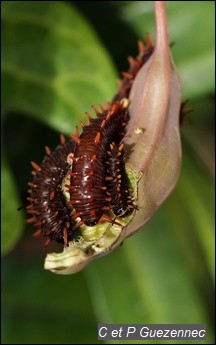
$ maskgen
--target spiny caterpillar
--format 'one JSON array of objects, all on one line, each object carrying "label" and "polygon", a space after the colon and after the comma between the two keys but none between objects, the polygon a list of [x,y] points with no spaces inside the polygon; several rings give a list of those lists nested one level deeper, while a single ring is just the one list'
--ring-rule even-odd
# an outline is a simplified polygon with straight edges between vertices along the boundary
[{"label": "spiny caterpillar", "polygon": [[[136,59],[129,57],[130,68],[128,72],[122,72],[124,78],[116,95],[105,110],[101,105],[101,112],[93,107],[97,117],[93,119],[88,112],[87,117],[91,124],[85,125],[81,122],[83,129],[81,136],[78,132],[66,143],[64,136],[61,136],[61,143],[53,152],[46,146],[46,156],[40,166],[32,162],[34,178],[29,184],[30,188],[30,197],[26,199],[31,203],[26,208],[32,217],[26,221],[33,224],[40,229],[35,232],[34,237],[42,234],[47,238],[45,245],[49,244],[52,240],[66,244],[74,238],[75,230],[83,224],[91,226],[103,221],[118,224],[115,220],[116,216],[125,217],[132,209],[136,209],[130,190],[125,169],[123,149],[124,136],[126,132],[126,127],[129,120],[128,105],[128,98],[133,81],[141,67],[150,57],[154,49],[149,35],[146,40],[146,48],[142,41],[138,41],[139,54]],[[66,200],[63,190],[63,182],[66,176],[69,176],[68,182],[64,186],[69,194],[71,200]],[[110,215],[111,211],[114,215],[114,219]]]},{"label": "spiny caterpillar", "polygon": [[74,236],[74,230],[75,222],[71,220],[70,212],[62,192],[62,181],[68,171],[69,167],[67,160],[69,153],[74,151],[76,145],[74,141],[70,140],[66,143],[63,135],[61,135],[61,143],[52,153],[49,147],[45,146],[46,155],[40,167],[35,162],[31,162],[34,169],[33,174],[34,176],[33,181],[28,183],[31,189],[28,191],[31,195],[26,199],[31,203],[26,207],[27,213],[31,214],[31,218],[26,221],[29,223],[34,223],[35,226],[40,228],[34,234],[35,237],[43,234],[46,238],[45,245],[48,245],[53,239],[57,242],[63,243],[66,245]]}]

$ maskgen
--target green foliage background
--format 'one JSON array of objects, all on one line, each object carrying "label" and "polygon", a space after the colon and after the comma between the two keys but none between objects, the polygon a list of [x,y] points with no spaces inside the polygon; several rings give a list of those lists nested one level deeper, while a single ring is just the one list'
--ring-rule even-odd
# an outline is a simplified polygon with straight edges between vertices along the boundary
[{"label": "green foliage background", "polygon": [[53,149],[58,145],[60,132],[69,135],[80,121],[85,119],[85,111],[91,110],[90,106],[110,100],[117,89],[116,78],[120,70],[127,70],[126,56],[137,54],[136,42],[148,32],[154,37],[154,22],[153,3],[149,1],[62,2],[2,1],[2,119],[3,133],[2,186],[2,283],[2,344],[97,343],[97,323],[207,323],[207,340],[199,343],[213,343],[213,289],[214,271],[213,204],[214,78],[214,2],[168,1],[168,13],[170,41],[175,43],[172,52],[182,80],[183,98],[190,98],[190,106],[196,110],[188,116],[191,125],[182,128],[183,161],[181,177],[176,189],[143,229],[111,254],[94,262],[82,272],[69,276],[58,276],[43,270],[43,262],[46,252],[56,250],[55,245],[43,249],[43,239],[32,239],[33,228],[25,224],[26,213],[15,209],[25,203],[27,192],[27,183],[31,178],[29,161],[33,160],[40,163],[44,155],[44,146],[48,145]]}]

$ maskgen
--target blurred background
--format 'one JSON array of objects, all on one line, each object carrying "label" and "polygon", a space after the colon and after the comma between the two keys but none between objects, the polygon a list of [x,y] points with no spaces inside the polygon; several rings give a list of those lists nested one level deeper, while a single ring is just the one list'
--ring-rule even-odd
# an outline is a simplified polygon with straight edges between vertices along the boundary
[{"label": "blurred background", "polygon": [[189,124],[182,128],[183,163],[181,177],[175,190],[140,232],[128,239],[114,252],[98,260],[93,261],[86,269],[74,275],[66,276],[55,275],[43,269],[44,260],[47,252],[60,251],[61,247],[53,244],[44,249],[42,238],[32,238],[34,227],[25,223],[26,215],[24,210],[16,211],[19,206],[25,205],[27,194],[27,182],[32,180],[30,161],[41,162],[44,156],[44,146],[47,145],[53,149],[58,145],[60,132],[69,135],[81,119],[85,122],[85,111],[91,111],[91,106],[111,99],[117,89],[116,78],[128,68],[127,55],[137,56],[137,40],[145,38],[146,33],[150,33],[154,40],[154,22],[153,1],[58,2],[4,1],[2,7],[2,225],[2,344],[72,344],[97,343],[97,323],[173,323],[190,324],[203,323],[207,324],[207,340],[199,343],[214,343],[214,205],[213,201],[214,171],[214,21],[214,1],[170,1],[167,5],[170,39],[174,44],[172,51],[176,65],[182,80],[183,100],[190,99],[188,107],[195,110],[186,116]]}]

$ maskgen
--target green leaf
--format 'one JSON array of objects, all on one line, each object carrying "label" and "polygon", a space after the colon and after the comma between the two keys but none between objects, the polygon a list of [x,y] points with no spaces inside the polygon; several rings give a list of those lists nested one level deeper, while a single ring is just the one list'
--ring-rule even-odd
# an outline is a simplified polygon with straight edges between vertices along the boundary
[{"label": "green leaf", "polygon": [[[149,324],[156,323],[206,323],[209,330],[208,335],[208,340],[202,343],[207,343],[212,341],[213,337],[210,330],[211,326],[205,308],[200,297],[200,292],[197,288],[196,281],[192,279],[190,270],[188,268],[181,245],[175,238],[175,228],[171,231],[163,215],[164,210],[159,210],[157,213],[139,234],[125,241],[122,246],[109,257],[106,257],[92,264],[85,270],[95,310],[99,323],[145,323]],[[166,343],[168,342],[160,340],[153,343]],[[181,343],[185,344],[185,341],[177,340]],[[118,341],[118,343],[124,343],[124,341]]]},{"label": "green leaf", "polygon": [[19,259],[13,260],[3,259],[3,268],[2,291],[4,295],[2,313],[3,318],[2,343],[7,344],[80,344],[94,344],[97,340],[97,330],[96,321],[92,309],[88,291],[84,277],[82,273],[75,276],[60,277],[44,271],[41,269],[42,261],[35,251],[33,258],[29,253],[25,246]]},{"label": "green leaf", "polygon": [[2,5],[2,73],[3,93],[2,98],[3,110],[19,110],[40,120],[57,130],[69,134],[74,128],[80,118],[84,116],[85,111],[90,110],[90,105],[108,101],[116,88],[114,69],[109,57],[91,27],[73,6],[65,3],[57,2],[45,2],[5,1]]},{"label": "green leaf", "polygon": [[24,221],[22,212],[17,212],[17,207],[20,203],[17,193],[16,185],[12,175],[8,166],[5,161],[3,161],[2,168],[2,180],[1,180],[2,198],[2,254],[5,254],[11,250],[14,246],[22,233]]},{"label": "green leaf", "polygon": [[[205,93],[213,92],[214,88],[214,9],[215,3],[212,1],[200,1],[195,3],[191,1],[167,1],[167,12],[169,27],[170,41],[175,43],[172,51],[176,65],[182,81],[182,88],[184,97],[190,98],[195,96],[199,96]],[[119,10],[119,16],[135,30],[138,36],[143,39],[146,32],[148,32],[154,37],[155,30],[154,27],[154,12],[153,3],[149,1],[140,2],[136,1],[123,2]]]},{"label": "green leaf", "polygon": [[[200,255],[197,255],[197,263],[200,256],[205,264],[213,281],[214,277],[214,205],[214,186],[213,179],[204,171],[200,171],[199,166],[196,162],[192,163],[192,157],[188,150],[184,152],[184,163],[182,173],[182,177],[180,180],[177,190],[180,200],[182,200],[184,204],[184,209],[190,216],[192,223],[192,229],[187,229],[190,236],[195,237],[198,243],[197,250]],[[184,196],[187,195],[187,198]]]}]

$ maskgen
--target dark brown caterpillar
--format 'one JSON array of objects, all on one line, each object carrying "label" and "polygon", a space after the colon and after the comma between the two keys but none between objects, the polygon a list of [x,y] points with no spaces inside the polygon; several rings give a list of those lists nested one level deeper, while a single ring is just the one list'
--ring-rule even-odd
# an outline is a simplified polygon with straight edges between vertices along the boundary
[{"label": "dark brown caterpillar", "polygon": [[32,217],[26,221],[29,223],[34,223],[35,226],[40,228],[34,234],[35,237],[43,234],[47,239],[44,244],[47,245],[53,240],[62,243],[66,246],[70,240],[74,238],[75,222],[71,220],[70,211],[62,192],[61,184],[66,175],[70,165],[67,162],[68,155],[75,150],[76,144],[72,139],[69,142],[65,143],[65,139],[63,135],[61,135],[61,144],[52,152],[47,146],[45,147],[46,155],[40,167],[35,162],[31,162],[34,169],[33,174],[34,176],[33,181],[27,184],[32,188],[29,190],[30,196],[27,200],[31,203],[26,208],[28,213],[32,215]]},{"label": "dark brown caterpillar", "polygon": [[106,168],[105,163],[107,159],[107,151],[111,142],[118,144],[122,139],[125,133],[125,127],[129,118],[129,116],[127,108],[123,102],[117,102],[106,110],[104,110],[101,114],[97,113],[97,118],[93,119],[89,125],[84,127],[83,132],[78,138],[73,136],[76,141],[77,145],[74,155],[70,185],[68,186],[70,193],[70,200],[69,205],[72,205],[76,211],[73,215],[73,220],[80,216],[81,220],[77,225],[85,224],[89,226],[93,226],[99,222],[99,220],[112,221],[103,213],[110,209],[111,197],[106,185]]},{"label": "dark brown caterpillar", "polygon": [[125,168],[124,158],[123,153],[123,144],[116,145],[113,142],[110,146],[110,151],[108,151],[107,167],[107,171],[108,175],[106,178],[108,189],[111,196],[112,209],[115,215],[122,217],[128,215],[132,209],[136,208],[133,203],[132,198],[130,194],[129,183]]},{"label": "dark brown caterpillar", "polygon": [[139,54],[136,59],[131,56],[128,57],[128,62],[129,60],[130,67],[128,72],[122,72],[122,74],[124,78],[120,81],[121,83],[120,87],[113,99],[113,102],[119,101],[123,98],[129,98],[129,94],[134,80],[141,67],[146,63],[152,54],[154,49],[154,46],[152,45],[152,41],[150,36],[148,35],[146,39],[146,47],[144,44],[140,39],[138,43]]}]

